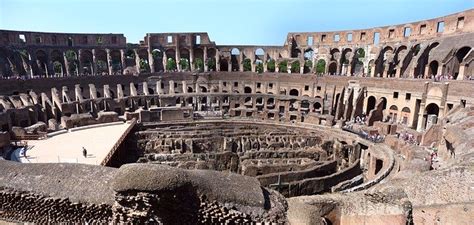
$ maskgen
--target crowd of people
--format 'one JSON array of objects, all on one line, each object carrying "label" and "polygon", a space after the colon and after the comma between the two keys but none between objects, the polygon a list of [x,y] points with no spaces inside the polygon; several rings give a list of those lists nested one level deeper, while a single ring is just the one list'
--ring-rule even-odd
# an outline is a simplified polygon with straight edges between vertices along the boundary
[{"label": "crowd of people", "polygon": [[405,141],[405,143],[416,145],[420,145],[419,144],[416,137],[412,134],[405,131],[404,131],[399,133],[398,132],[397,137],[400,139],[404,141]]}]

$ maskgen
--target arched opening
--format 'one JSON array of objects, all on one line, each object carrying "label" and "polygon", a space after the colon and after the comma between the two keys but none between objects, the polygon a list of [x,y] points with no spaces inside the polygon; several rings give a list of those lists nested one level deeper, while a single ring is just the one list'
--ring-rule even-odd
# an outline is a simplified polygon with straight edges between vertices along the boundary
[{"label": "arched opening", "polygon": [[320,75],[325,73],[326,63],[327,62],[323,59],[319,59],[317,62],[316,69],[316,73]]},{"label": "arched opening", "polygon": [[63,54],[57,50],[55,50],[51,52],[51,60],[53,63],[53,67],[54,75],[57,76],[63,76],[65,72],[65,69],[63,65]]},{"label": "arched opening", "polygon": [[438,67],[439,66],[438,62],[434,60],[435,61],[432,61],[429,65],[429,74],[430,76],[437,75]]},{"label": "arched opening", "polygon": [[385,97],[381,97],[379,101],[381,102],[382,106],[382,110],[385,110],[387,107],[387,99]]},{"label": "arched opening", "polygon": [[252,93],[252,88],[247,86],[244,88],[244,93]]},{"label": "arched opening", "polygon": [[295,89],[291,89],[289,93],[290,96],[299,96],[299,91]]},{"label": "arched opening", "polygon": [[374,96],[370,96],[367,101],[367,105],[366,112],[367,116],[369,114],[371,110],[375,109],[376,99]]},{"label": "arched opening", "polygon": [[183,71],[189,71],[190,69],[190,53],[188,49],[184,48],[180,49],[180,59],[178,63],[179,63],[179,68]]},{"label": "arched opening", "polygon": [[152,56],[154,65],[154,69],[157,73],[158,72],[164,71],[163,62],[163,58],[164,54],[163,54],[162,50],[158,49],[153,49],[151,53],[152,53]]},{"label": "arched opening", "polygon": [[231,59],[232,71],[239,71],[240,69],[240,54],[240,50],[236,48],[233,48],[231,51]]},{"label": "arched opening", "polygon": [[313,109],[314,107],[313,111],[315,112],[319,112],[320,114],[321,110],[321,106],[322,107],[321,103],[317,102],[313,104]]},{"label": "arched opening", "polygon": [[408,120],[410,116],[411,111],[410,110],[408,107],[404,107],[402,110],[401,115],[401,119],[402,117],[401,123],[405,125],[408,125]]},{"label": "arched opening", "polygon": [[396,105],[392,105],[391,107],[390,105],[389,111],[389,115],[388,120],[391,122],[395,122],[397,121],[398,111],[398,107]]},{"label": "arched opening", "polygon": [[424,127],[427,128],[428,128],[432,125],[433,125],[437,124],[439,112],[439,107],[437,104],[433,103],[426,105],[424,117],[425,121]]},{"label": "arched opening", "polygon": [[228,71],[229,67],[228,62],[228,60],[224,59],[220,59],[220,63],[219,61],[220,67],[220,71]]},{"label": "arched opening", "polygon": [[83,50],[80,55],[81,57],[80,61],[81,63],[82,69],[82,73],[87,75],[88,74],[93,74],[94,72],[92,63],[93,61],[93,55],[91,51],[87,50]]},{"label": "arched opening", "polygon": [[45,75],[48,73],[47,68],[48,57],[45,51],[41,50],[39,50],[35,53],[36,57],[36,63],[37,69],[35,73],[35,74],[40,75]]},{"label": "arched opening", "polygon": [[337,71],[337,63],[334,61],[329,64],[328,73],[331,75],[336,75]]},{"label": "arched opening", "polygon": [[458,76],[460,71],[460,67],[462,66],[462,63],[467,54],[471,51],[471,47],[467,47],[467,46],[458,50],[455,55],[455,59],[453,67],[453,79],[457,79]]},{"label": "arched opening", "polygon": [[[209,48],[207,51],[207,59],[205,61],[206,65],[207,64],[209,72],[210,71],[216,71],[216,49],[212,48]],[[228,70],[227,63],[226,64],[226,69],[223,71],[227,71]]]},{"label": "arched opening", "polygon": [[[112,73],[115,74],[121,74],[122,72],[123,67],[122,63],[121,52],[118,50],[111,50],[110,53],[111,58],[112,62],[111,61]],[[161,62],[160,64],[162,64]]]},{"label": "arched opening", "polygon": [[109,73],[108,68],[108,63],[107,54],[105,50],[96,50],[96,67],[97,69],[96,74],[107,74]]}]

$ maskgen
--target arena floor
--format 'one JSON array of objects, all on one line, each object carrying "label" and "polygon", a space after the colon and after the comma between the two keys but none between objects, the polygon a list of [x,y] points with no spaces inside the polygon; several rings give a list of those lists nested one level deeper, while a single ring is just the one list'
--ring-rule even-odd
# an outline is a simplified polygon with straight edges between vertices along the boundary
[{"label": "arena floor", "polygon": [[[111,123],[111,124],[68,132],[66,133],[51,137],[45,140],[35,140],[28,141],[28,149],[24,158],[22,149],[17,149],[14,154],[14,158],[23,163],[67,163],[100,164],[102,161],[113,147],[115,143],[131,124],[129,123]],[[87,150],[87,157],[83,157],[83,151],[82,146]]]}]

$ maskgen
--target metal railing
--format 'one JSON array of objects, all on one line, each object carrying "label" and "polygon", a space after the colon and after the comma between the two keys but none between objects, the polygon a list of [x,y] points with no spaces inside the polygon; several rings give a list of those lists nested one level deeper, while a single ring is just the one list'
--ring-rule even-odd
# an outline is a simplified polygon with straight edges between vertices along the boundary
[{"label": "metal railing", "polygon": [[107,165],[112,157],[116,152],[121,144],[129,133],[134,127],[137,123],[137,122],[136,118],[134,118],[129,122],[131,123],[129,127],[124,131],[118,140],[117,140],[112,148],[102,161],[100,164],[100,165],[105,166]]}]

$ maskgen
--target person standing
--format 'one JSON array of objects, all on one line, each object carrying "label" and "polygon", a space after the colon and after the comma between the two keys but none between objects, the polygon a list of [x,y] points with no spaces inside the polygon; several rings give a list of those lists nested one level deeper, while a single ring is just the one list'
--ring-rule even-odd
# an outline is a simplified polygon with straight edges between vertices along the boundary
[{"label": "person standing", "polygon": [[82,146],[83,151],[82,151],[84,158],[87,158],[87,150],[83,147]]}]

